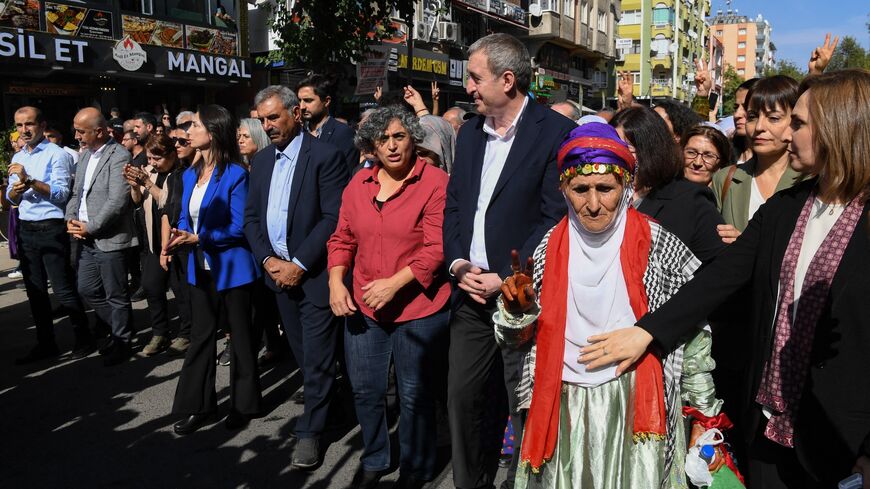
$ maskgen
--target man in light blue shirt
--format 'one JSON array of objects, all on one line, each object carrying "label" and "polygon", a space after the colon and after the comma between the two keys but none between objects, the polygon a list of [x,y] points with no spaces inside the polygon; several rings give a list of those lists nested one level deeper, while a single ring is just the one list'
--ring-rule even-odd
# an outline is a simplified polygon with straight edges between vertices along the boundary
[{"label": "man in light blue shirt", "polygon": [[36,327],[38,344],[26,355],[16,360],[19,365],[57,356],[60,352],[55,342],[52,309],[48,291],[48,279],[51,283],[55,297],[69,313],[76,337],[72,358],[81,358],[91,353],[94,347],[83,305],[74,286],[73,273],[70,262],[70,239],[66,232],[65,209],[71,190],[71,173],[74,163],[71,156],[60,147],[48,141],[44,136],[46,124],[40,110],[34,107],[21,107],[14,114],[15,126],[26,146],[13,156],[9,171],[9,185],[6,191],[7,200],[19,206],[19,240],[21,268],[32,313]]}]

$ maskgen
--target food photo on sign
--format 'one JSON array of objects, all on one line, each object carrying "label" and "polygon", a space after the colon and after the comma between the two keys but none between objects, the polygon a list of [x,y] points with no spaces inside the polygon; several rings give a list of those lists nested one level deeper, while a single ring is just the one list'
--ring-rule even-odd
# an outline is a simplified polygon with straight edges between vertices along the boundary
[{"label": "food photo on sign", "polygon": [[0,0],[0,27],[29,29],[38,30],[39,26],[40,5],[38,0]]},{"label": "food photo on sign", "polygon": [[69,36],[75,36],[86,15],[86,8],[52,3],[46,3],[46,9],[45,13],[46,23],[46,29],[48,33],[53,34]]},{"label": "food photo on sign", "polygon": [[128,36],[133,40],[140,44],[151,44],[152,37],[157,27],[157,22],[153,20],[144,18],[126,15],[122,15],[122,21],[123,35]]},{"label": "food photo on sign", "polygon": [[151,44],[159,46],[174,48],[183,48],[183,26],[180,24],[162,21],[158,21],[156,28],[151,39]]}]

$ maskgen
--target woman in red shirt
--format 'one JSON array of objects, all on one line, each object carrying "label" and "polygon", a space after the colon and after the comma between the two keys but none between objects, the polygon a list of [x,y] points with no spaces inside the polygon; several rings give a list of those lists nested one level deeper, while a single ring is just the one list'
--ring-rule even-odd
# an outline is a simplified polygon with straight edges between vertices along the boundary
[{"label": "woman in red shirt", "polygon": [[[378,156],[375,165],[358,171],[344,191],[336,230],[327,244],[331,309],[338,316],[350,316],[360,310],[363,321],[348,321],[345,336],[345,355],[365,448],[361,458],[362,466],[354,480],[354,487],[374,487],[390,465],[390,447],[384,402],[390,359],[395,361],[401,407],[399,431],[400,453],[400,478],[398,487],[419,487],[435,477],[436,445],[435,392],[447,349],[450,289],[443,264],[442,227],[448,177],[444,171],[417,157],[416,147],[426,135],[414,115],[398,105],[376,109],[359,130],[355,141],[362,151]],[[346,286],[345,275],[353,267],[352,294]]]}]

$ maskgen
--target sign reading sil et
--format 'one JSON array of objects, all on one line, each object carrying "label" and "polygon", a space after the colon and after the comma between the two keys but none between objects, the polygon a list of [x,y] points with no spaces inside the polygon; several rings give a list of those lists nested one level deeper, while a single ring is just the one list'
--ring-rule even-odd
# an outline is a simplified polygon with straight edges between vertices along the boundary
[{"label": "sign reading sil et", "polygon": [[17,33],[7,32],[0,32],[0,57],[13,58],[19,58],[27,60],[43,60],[51,62],[69,62],[82,64],[86,62],[85,51],[90,41],[57,37],[53,38],[53,43],[47,44],[38,42],[34,34],[25,34],[24,29],[17,29]]}]

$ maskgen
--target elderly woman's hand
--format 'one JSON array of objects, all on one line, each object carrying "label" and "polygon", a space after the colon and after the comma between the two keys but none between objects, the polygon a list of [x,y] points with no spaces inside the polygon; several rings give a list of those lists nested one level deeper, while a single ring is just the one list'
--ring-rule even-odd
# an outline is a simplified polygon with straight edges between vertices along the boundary
[{"label": "elderly woman's hand", "polygon": [[621,375],[640,359],[646,351],[653,339],[649,333],[640,327],[634,326],[628,328],[618,329],[605,334],[592,336],[587,339],[591,344],[581,349],[581,355],[578,361],[586,365],[587,370],[592,370],[618,362],[617,375]]},{"label": "elderly woman's hand", "polygon": [[507,277],[501,286],[502,300],[505,308],[509,313],[516,314],[521,314],[527,312],[535,303],[536,295],[532,286],[533,282],[532,275],[534,267],[534,261],[532,257],[529,257],[525,269],[521,271],[519,256],[517,250],[512,250],[512,265],[513,275]]}]

